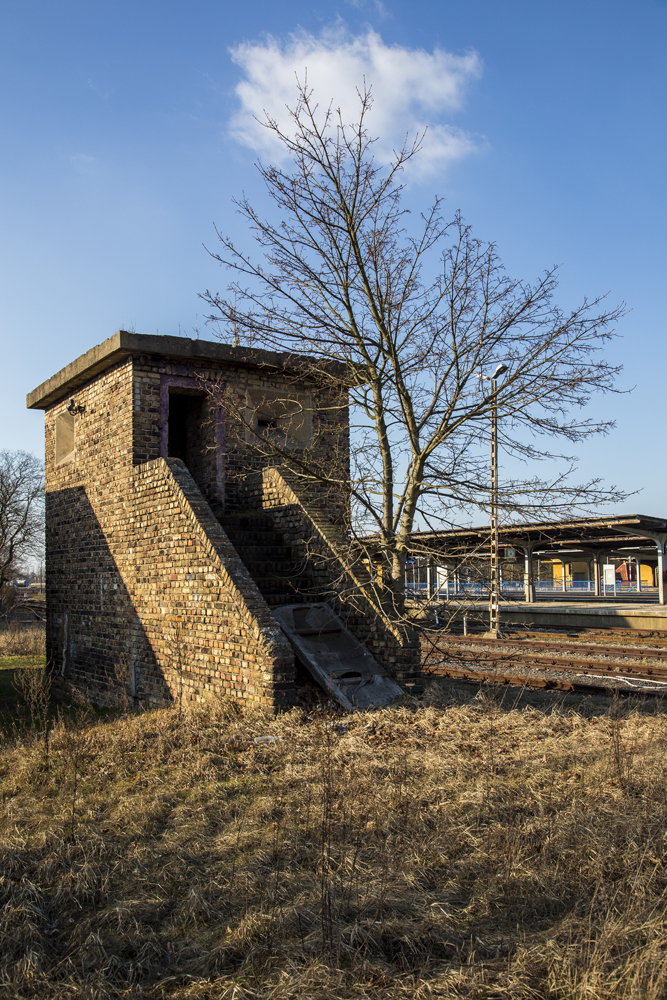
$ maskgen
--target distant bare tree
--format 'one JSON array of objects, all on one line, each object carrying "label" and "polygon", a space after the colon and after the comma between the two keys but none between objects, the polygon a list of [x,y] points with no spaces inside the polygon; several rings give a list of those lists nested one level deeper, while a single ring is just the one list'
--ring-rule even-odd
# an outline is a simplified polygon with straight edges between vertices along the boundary
[{"label": "distant bare tree", "polygon": [[25,562],[26,558],[39,553],[43,545],[44,519],[44,483],[42,463],[34,456],[23,451],[5,451],[0,451],[0,588],[5,585],[19,563]]},{"label": "distant bare tree", "polygon": [[[258,446],[303,479],[345,495],[352,541],[361,545],[370,532],[375,535],[397,611],[401,613],[406,558],[418,518],[428,527],[448,526],[489,505],[488,436],[492,408],[499,408],[501,448],[523,461],[559,457],[538,442],[548,438],[577,443],[614,426],[573,412],[585,408],[594,393],[612,391],[619,369],[601,355],[623,308],[604,309],[598,297],[566,313],[554,303],[556,268],[548,270],[533,284],[507,277],[493,245],[478,240],[458,214],[444,221],[439,198],[414,227],[402,202],[401,170],[419,153],[420,138],[403,146],[387,170],[376,164],[366,121],[372,106],[370,90],[360,94],[359,120],[349,125],[331,108],[321,111],[308,88],[301,86],[288,129],[268,116],[264,124],[291,157],[291,169],[257,164],[277,213],[273,220],[264,218],[244,196],[236,202],[263,256],[258,261],[219,232],[222,250],[211,255],[236,275],[226,295],[204,293],[214,321],[227,341],[308,354],[313,378],[339,386],[355,417],[350,480],[316,462],[308,452],[285,448],[263,430],[255,430]],[[623,496],[594,480],[575,485],[565,474],[546,480],[532,474],[503,483],[499,504],[505,520],[568,515]],[[480,374],[489,376],[500,361],[509,369],[494,395]],[[331,362],[343,363],[345,375],[332,371]]]}]

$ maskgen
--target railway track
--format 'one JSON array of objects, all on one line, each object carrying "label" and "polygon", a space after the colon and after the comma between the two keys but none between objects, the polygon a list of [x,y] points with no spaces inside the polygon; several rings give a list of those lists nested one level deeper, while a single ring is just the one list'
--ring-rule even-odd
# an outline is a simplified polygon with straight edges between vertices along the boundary
[{"label": "railway track", "polygon": [[[428,634],[422,639],[422,661],[424,673],[439,676],[501,684],[516,684],[555,690],[667,696],[667,638],[660,644],[653,633],[641,638],[629,630],[593,630],[596,637],[602,635],[615,641],[603,643],[586,641],[594,637],[587,633],[583,641],[568,641],[573,633],[542,632],[518,630],[497,639],[482,635]],[[633,645],[624,643],[628,633],[632,633]],[[603,677],[606,683],[595,682]]]},{"label": "railway track", "polygon": [[[654,645],[667,647],[667,630],[658,630],[619,628],[600,628],[580,626],[557,628],[545,626],[530,626],[515,624],[504,624],[502,631],[503,638],[519,638],[561,641],[572,639],[585,642],[599,638],[612,643],[623,643],[627,641],[638,645],[647,639],[652,639]],[[461,637],[464,629],[460,623],[454,623],[450,630],[446,632],[447,637]],[[468,638],[484,639],[485,634],[483,629],[478,631],[474,627],[469,631]],[[437,634],[438,630],[430,625],[430,635]]]},{"label": "railway track", "polygon": [[0,616],[0,620],[8,623],[13,622],[21,624],[28,624],[44,622],[46,617],[45,602],[33,599],[19,599],[11,607]]},{"label": "railway track", "polygon": [[663,698],[667,696],[667,688],[647,687],[632,687],[628,685],[599,684],[571,679],[543,678],[536,676],[524,676],[517,674],[506,674],[483,670],[474,671],[455,668],[448,666],[437,666],[424,673],[434,676],[478,683],[486,683],[505,686],[515,686],[540,690],[569,692],[587,695],[595,694],[610,697],[617,696],[626,697],[630,696],[644,698]]}]

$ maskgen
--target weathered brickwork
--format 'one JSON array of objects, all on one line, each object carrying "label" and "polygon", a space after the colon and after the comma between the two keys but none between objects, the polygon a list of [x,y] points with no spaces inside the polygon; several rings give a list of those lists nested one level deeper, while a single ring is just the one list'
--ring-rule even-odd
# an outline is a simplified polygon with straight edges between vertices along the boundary
[{"label": "weathered brickwork", "polygon": [[47,412],[45,424],[47,655],[59,677],[73,676],[73,664],[86,664],[88,673],[85,686],[98,692],[110,687],[117,658],[125,654],[125,631],[135,623],[122,620],[129,604],[116,563],[101,525],[105,510],[113,508],[116,502],[116,484],[126,479],[132,463],[131,423],[127,419],[132,380],[131,363],[126,361],[117,365],[75,393],[77,411],[74,415],[75,454],[58,465],[56,461],[56,429],[60,419],[67,419],[71,396],[59,401]]}]

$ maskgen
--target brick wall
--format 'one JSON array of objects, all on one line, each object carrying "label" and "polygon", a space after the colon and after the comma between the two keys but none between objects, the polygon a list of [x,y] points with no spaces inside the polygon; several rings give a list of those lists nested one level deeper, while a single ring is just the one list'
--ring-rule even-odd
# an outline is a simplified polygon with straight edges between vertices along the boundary
[{"label": "brick wall", "polygon": [[[68,675],[73,663],[86,664],[91,687],[102,692],[109,686],[120,656],[126,656],[126,626],[132,629],[133,623],[128,620],[129,601],[99,520],[117,504],[116,484],[128,478],[132,461],[132,430],[131,419],[132,373],[131,362],[126,359],[47,410],[45,420],[46,560],[47,656],[58,676]],[[74,415],[75,453],[65,462],[56,464],[56,429],[60,418],[65,416],[71,399],[79,411]]]},{"label": "brick wall", "polygon": [[261,369],[246,369],[238,372],[238,378],[228,378],[225,391],[225,406],[228,416],[225,448],[226,476],[226,498],[230,508],[245,508],[261,488],[263,469],[276,465],[279,459],[268,438],[265,444],[250,434],[242,422],[233,418],[234,413],[244,412],[247,420],[250,414],[246,406],[248,398],[256,401],[265,395],[270,402],[272,393],[283,397],[297,396],[309,397],[312,408],[312,440],[306,449],[287,448],[284,461],[305,459],[307,465],[316,469],[320,466],[327,477],[343,477],[349,475],[349,432],[347,398],[335,385],[314,385],[308,381]]}]

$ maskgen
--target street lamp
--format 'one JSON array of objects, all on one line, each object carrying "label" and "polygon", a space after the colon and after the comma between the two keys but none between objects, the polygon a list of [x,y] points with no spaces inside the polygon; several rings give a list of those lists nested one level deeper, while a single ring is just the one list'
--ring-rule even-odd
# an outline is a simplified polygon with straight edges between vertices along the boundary
[{"label": "street lamp", "polygon": [[480,380],[490,380],[492,393],[491,428],[491,510],[490,576],[489,631],[498,638],[500,627],[500,571],[499,548],[498,499],[498,425],[497,400],[498,378],[508,371],[508,366],[501,362],[497,366],[490,378],[479,373]]}]

